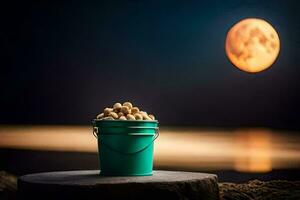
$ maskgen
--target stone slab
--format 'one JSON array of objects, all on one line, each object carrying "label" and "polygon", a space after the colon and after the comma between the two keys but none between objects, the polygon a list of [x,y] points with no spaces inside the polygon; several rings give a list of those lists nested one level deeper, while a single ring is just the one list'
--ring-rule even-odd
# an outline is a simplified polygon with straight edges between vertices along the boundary
[{"label": "stone slab", "polygon": [[217,180],[217,176],[212,174],[188,172],[176,171],[154,171],[152,176],[109,177],[100,176],[98,170],[90,170],[86,171],[72,171],[50,172],[25,175],[18,179],[18,198],[23,199],[109,199],[152,199],[204,199],[202,200],[211,199],[219,199],[219,190]]}]

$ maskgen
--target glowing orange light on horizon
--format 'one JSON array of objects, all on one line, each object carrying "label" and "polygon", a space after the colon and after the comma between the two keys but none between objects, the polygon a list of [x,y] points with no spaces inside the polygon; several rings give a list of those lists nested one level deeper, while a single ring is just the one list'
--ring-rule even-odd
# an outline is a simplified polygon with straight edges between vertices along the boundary
[{"label": "glowing orange light on horizon", "polygon": [[[190,170],[229,170],[233,169],[242,172],[256,172],[263,173],[271,171],[273,169],[286,169],[300,167],[300,138],[299,134],[292,134],[285,131],[281,132],[277,132],[273,130],[252,128],[253,129],[227,130],[202,129],[200,128],[160,127],[160,137],[155,142],[155,158],[154,162],[156,168]],[[90,126],[8,126],[0,125],[0,149],[22,149],[42,151],[76,152],[85,153],[97,153],[97,141],[93,135]]]},{"label": "glowing orange light on horizon", "polygon": [[252,18],[248,18],[240,21],[233,26],[229,31],[226,38],[226,42],[225,47],[226,53],[230,61],[239,69],[247,72],[254,73],[262,71],[270,67],[275,61],[278,56],[280,48],[280,42],[279,37],[275,29],[267,22],[261,19]]},{"label": "glowing orange light on horizon", "polygon": [[257,130],[243,130],[235,132],[236,140],[236,149],[238,150],[236,153],[236,157],[234,161],[234,167],[237,171],[246,172],[268,172],[272,170],[272,144],[271,131],[262,129],[261,130]]}]

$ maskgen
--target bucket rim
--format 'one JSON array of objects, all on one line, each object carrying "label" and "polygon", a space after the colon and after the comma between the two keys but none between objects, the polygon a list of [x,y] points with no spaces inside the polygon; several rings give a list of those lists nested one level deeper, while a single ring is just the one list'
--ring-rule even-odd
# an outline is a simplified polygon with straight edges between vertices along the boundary
[{"label": "bucket rim", "polygon": [[121,120],[117,119],[113,120],[97,119],[93,119],[92,121],[97,121],[97,122],[101,121],[110,122],[142,122],[140,123],[145,122],[154,122],[159,123],[158,120]]}]

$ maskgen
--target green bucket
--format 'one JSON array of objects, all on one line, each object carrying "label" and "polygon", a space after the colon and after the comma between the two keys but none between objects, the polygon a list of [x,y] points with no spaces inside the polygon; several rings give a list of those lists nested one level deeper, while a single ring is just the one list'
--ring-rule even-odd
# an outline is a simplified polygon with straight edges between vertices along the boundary
[{"label": "green bucket", "polygon": [[98,120],[96,119],[92,121],[93,127],[93,133],[98,140],[98,151],[100,166],[100,175],[109,176],[148,176],[153,174],[153,155],[154,141],[158,136],[158,121],[149,121],[143,120],[139,121],[127,120]]}]

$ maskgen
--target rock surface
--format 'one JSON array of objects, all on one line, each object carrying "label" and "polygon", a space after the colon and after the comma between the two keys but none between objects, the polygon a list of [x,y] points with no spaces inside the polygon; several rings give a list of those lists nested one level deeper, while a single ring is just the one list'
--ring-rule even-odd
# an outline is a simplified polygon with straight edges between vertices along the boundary
[{"label": "rock surface", "polygon": [[293,182],[280,180],[276,180],[265,182],[257,180],[253,180],[243,184],[227,183],[219,183],[220,195],[220,199],[225,200],[284,200],[300,200],[300,181],[295,181]]},{"label": "rock surface", "polygon": [[0,171],[0,200],[5,199],[16,199],[17,183],[17,179],[15,176],[4,171]]},{"label": "rock surface", "polygon": [[[266,182],[262,181],[254,180],[247,183],[238,184],[232,183],[219,183],[220,197],[221,200],[260,200],[258,199],[265,200],[269,200],[274,199],[272,200],[283,199],[300,199],[300,181],[290,182],[292,181],[276,180]],[[17,183],[15,176],[3,171],[0,171],[0,200],[12,199],[16,199]]]},{"label": "rock surface", "polygon": [[18,197],[22,197],[24,199],[75,199],[95,199],[96,196],[99,199],[152,199],[150,200],[159,199],[211,199],[209,200],[219,199],[219,192],[216,175],[201,173],[184,172],[164,171],[154,171],[153,176],[133,177],[109,177],[99,176],[99,171],[94,170],[92,171],[80,171],[54,172],[34,174],[22,176],[18,180]]}]

